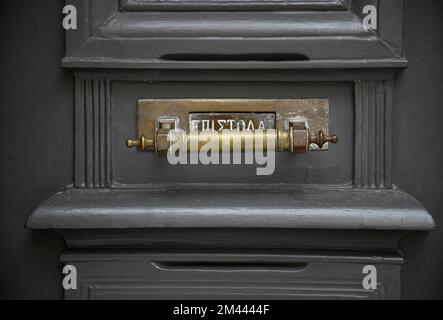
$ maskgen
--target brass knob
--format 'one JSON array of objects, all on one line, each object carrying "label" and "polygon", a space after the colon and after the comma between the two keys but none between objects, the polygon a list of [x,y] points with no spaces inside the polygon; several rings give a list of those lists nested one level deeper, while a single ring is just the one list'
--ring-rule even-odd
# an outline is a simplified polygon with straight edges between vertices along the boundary
[{"label": "brass knob", "polygon": [[137,140],[133,140],[129,139],[126,141],[126,145],[128,148],[135,147],[142,151],[146,150],[150,150],[154,149],[154,142],[152,139],[148,139],[143,135]]},{"label": "brass knob", "polygon": [[321,149],[325,143],[329,142],[334,143],[334,144],[338,142],[338,136],[334,135],[329,136],[325,134],[321,129],[318,133],[319,134],[310,135],[309,139],[310,143],[312,143],[317,144]]}]

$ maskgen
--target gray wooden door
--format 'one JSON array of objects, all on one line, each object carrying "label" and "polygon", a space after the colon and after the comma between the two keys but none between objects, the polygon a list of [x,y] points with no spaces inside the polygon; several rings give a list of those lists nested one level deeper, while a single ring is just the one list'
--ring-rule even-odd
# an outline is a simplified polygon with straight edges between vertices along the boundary
[{"label": "gray wooden door", "polygon": [[[33,161],[46,173],[33,182],[47,190],[35,198],[26,225],[36,237],[49,236],[53,230],[61,237],[49,260],[56,272],[65,265],[75,266],[78,273],[78,290],[63,290],[66,299],[255,299],[399,299],[402,281],[408,281],[402,296],[412,298],[413,273],[427,268],[419,264],[417,256],[404,257],[400,243],[408,243],[411,233],[419,235],[434,229],[438,202],[437,191],[431,190],[432,200],[425,199],[422,191],[437,188],[439,180],[432,170],[418,175],[418,160],[438,157],[430,150],[428,132],[410,134],[416,120],[425,129],[419,117],[429,119],[434,129],[439,126],[430,120],[437,111],[431,108],[429,114],[418,112],[418,98],[409,101],[412,79],[422,71],[411,62],[404,44],[413,28],[404,11],[413,13],[411,1],[334,0],[236,1],[74,0],[69,3],[77,18],[76,28],[67,30],[57,33],[58,54],[46,58],[48,62],[44,70],[54,69],[54,77],[63,79],[61,96],[41,113],[33,114],[27,106],[22,119],[39,137],[28,151],[41,156]],[[179,99],[216,101],[326,101],[328,108],[327,131],[340,139],[326,150],[301,153],[281,152],[276,154],[274,174],[259,176],[254,165],[172,165],[154,152],[127,148],[126,139],[140,138],[140,101],[169,101]],[[363,284],[367,265],[377,269],[377,286],[368,288]],[[57,83],[46,79],[34,82],[30,94],[42,97],[45,83]],[[7,104],[18,105],[18,88],[4,91]],[[6,119],[13,119],[3,127],[14,132],[20,108],[16,107]],[[18,176],[32,178],[40,169],[36,166],[19,171]],[[27,153],[17,140],[8,155]],[[412,61],[426,66],[421,48]],[[223,111],[209,107],[198,112],[205,114]],[[428,95],[418,94],[428,104],[435,102]],[[401,273],[405,261],[407,278],[402,280]],[[9,52],[6,61],[18,63]],[[52,141],[56,150],[46,146],[45,141]],[[409,251],[417,254],[415,241]],[[53,128],[63,128],[59,137]],[[6,208],[17,208],[6,200]],[[258,107],[245,112],[257,113]],[[65,106],[61,112],[54,105]],[[429,94],[437,96],[434,87]]]}]

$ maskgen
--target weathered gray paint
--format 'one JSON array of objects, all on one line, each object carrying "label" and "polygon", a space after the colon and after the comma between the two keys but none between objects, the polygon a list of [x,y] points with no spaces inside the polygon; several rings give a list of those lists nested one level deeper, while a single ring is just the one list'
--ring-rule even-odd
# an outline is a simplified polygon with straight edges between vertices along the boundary
[{"label": "weathered gray paint", "polygon": [[[165,8],[161,11],[151,12],[145,1],[131,1],[129,6],[124,3],[119,7],[118,0],[74,0],[69,3],[77,6],[80,17],[89,17],[80,21],[81,32],[67,34],[67,54],[62,61],[62,66],[77,68],[210,68],[281,68],[286,69],[334,67],[339,63],[352,68],[364,68],[385,66],[392,67],[405,67],[405,60],[401,54],[402,22],[402,1],[379,1],[379,30],[375,33],[363,27],[361,23],[361,12],[363,5],[374,1],[341,1],[341,8],[337,8],[337,2],[331,2],[315,7],[316,1],[310,1],[314,5],[307,11],[302,7],[289,11],[278,11],[282,7],[274,1],[274,7],[268,11],[258,11],[253,8],[230,6],[232,12],[214,11],[207,11],[204,5],[193,6],[194,12],[186,11],[177,12],[174,8]],[[227,61],[221,63],[186,61],[172,61],[166,57],[172,54],[185,55],[193,54],[206,55],[237,55],[260,54],[270,57],[280,53],[286,54],[288,58],[278,62],[253,61],[238,63]],[[295,61],[299,56],[307,57],[308,61]]]},{"label": "weathered gray paint", "polygon": [[1,151],[0,186],[0,298],[52,299],[61,298],[63,294],[60,284],[61,278],[61,264],[58,258],[65,248],[63,240],[53,233],[38,233],[24,228],[29,213],[40,203],[41,199],[49,196],[67,184],[71,184],[73,175],[73,80],[70,74],[59,67],[59,62],[64,50],[63,46],[64,34],[60,24],[61,2],[53,0],[42,6],[42,1],[4,1],[0,22],[2,38],[0,85],[0,137],[10,145]]},{"label": "weathered gray paint", "polygon": [[161,0],[121,0],[120,7],[125,11],[147,11],[151,10],[158,11],[166,11],[177,10],[190,11],[194,10],[219,11],[257,10],[267,10],[271,9],[286,10],[302,9],[306,10],[310,9],[337,10],[345,10],[349,5],[349,0],[324,0],[320,1],[316,0],[312,1],[298,0],[211,0],[185,0],[181,1]]},{"label": "weathered gray paint", "polygon": [[[4,64],[14,69],[4,68],[2,74],[2,121],[1,132],[8,142],[13,137],[20,137],[2,155],[2,177],[9,177],[2,180],[2,261],[7,260],[7,264],[2,264],[1,294],[5,297],[60,297],[60,275],[56,272],[58,254],[61,250],[60,242],[45,232],[27,232],[22,227],[31,207],[72,181],[72,123],[72,97],[69,89],[69,77],[65,76],[56,83],[43,77],[50,71],[60,74],[57,64],[62,55],[61,50],[62,33],[59,27],[61,6],[54,4],[42,9],[41,2],[26,5],[33,7],[32,14],[15,4],[6,4],[5,8],[17,13],[8,15],[11,19],[22,14],[23,23],[18,24],[16,20],[10,21],[17,28],[2,27],[13,44],[11,50],[5,52]],[[435,132],[439,131],[441,114],[440,84],[442,80],[437,67],[441,62],[441,48],[440,33],[437,27],[441,5],[438,1],[425,5],[421,2],[411,0],[406,3],[405,55],[410,61],[409,69],[402,71],[396,82],[393,113],[393,182],[402,189],[417,197],[433,215],[438,224],[441,210],[441,153],[435,143]],[[438,267],[442,258],[440,254],[441,232],[431,232],[427,240],[425,235],[406,237],[401,246],[406,258],[402,281],[403,297],[441,297],[441,272]],[[369,72],[350,70],[346,77],[339,71],[328,71],[320,70],[315,74],[299,71],[290,76],[296,80],[344,81],[343,79],[389,80],[389,72],[379,69]],[[212,247],[229,242],[229,248],[245,237],[252,246],[253,237],[237,235],[237,241],[225,241],[232,235],[228,232],[218,236],[218,244],[211,240],[212,233],[201,230],[189,230],[185,246],[198,248],[196,238],[205,237]],[[96,231],[84,230],[84,238],[77,233],[69,238],[69,245],[80,247],[87,243],[93,246],[94,238],[102,236]],[[316,68],[333,67],[365,66],[372,67],[372,63],[345,61],[336,63],[315,63]],[[24,124],[28,127],[37,126],[32,135],[18,136],[16,130]],[[165,230],[163,234],[157,234],[167,245],[168,239],[173,240],[177,231]],[[18,32],[26,39],[31,34],[35,42],[26,48],[27,42],[14,42],[19,36],[11,31]],[[250,64],[234,63],[233,66],[243,65],[248,68],[252,66],[259,68],[276,65],[255,62]],[[392,233],[378,234],[380,241],[388,243]],[[409,139],[404,139],[416,127],[425,129]],[[335,239],[350,234],[342,231],[331,232]],[[368,237],[353,234],[353,239],[360,239],[362,248]],[[254,234],[257,239],[268,236],[268,232],[260,230]],[[274,247],[282,247],[285,241],[274,237]],[[177,72],[173,74],[178,79],[187,79],[189,74]],[[27,65],[23,63],[25,56],[30,61],[37,58],[37,65]],[[63,100],[53,101],[54,92],[61,92]],[[377,67],[396,65],[377,60]],[[17,100],[29,97],[29,103],[18,105]],[[30,274],[25,268],[32,265],[38,270]],[[315,242],[315,234],[305,234],[305,238]],[[281,230],[287,240],[293,233]],[[216,63],[214,67],[226,67],[227,63]],[[302,61],[296,61],[298,65],[311,67]],[[222,73],[225,77],[234,76],[231,72]],[[143,70],[134,74],[144,74],[152,72]],[[398,243],[394,240],[390,245],[391,250]],[[325,241],[319,241],[313,247],[319,247]],[[38,49],[46,42],[45,50]],[[26,74],[31,78],[16,77]],[[19,72],[18,66],[23,66],[23,72]],[[112,241],[112,236],[108,235],[107,242]],[[395,25],[396,19],[388,20]],[[98,75],[107,73],[97,70]],[[41,89],[36,84],[45,85]],[[5,17],[2,22],[9,22]],[[270,71],[271,75],[278,72]],[[373,234],[373,240],[378,238]]]},{"label": "weathered gray paint", "polygon": [[[75,71],[75,143],[75,189],[55,196],[38,208],[30,217],[28,228],[52,228],[66,235],[63,230],[74,230],[91,246],[84,229],[93,230],[100,235],[105,230],[118,228],[124,236],[133,236],[132,229],[171,228],[185,229],[224,228],[284,228],[320,230],[329,229],[393,230],[398,235],[398,231],[431,230],[434,226],[433,218],[412,199],[392,190],[392,104],[393,76],[404,63],[400,47],[396,48],[383,38],[383,31],[372,33],[362,26],[358,16],[346,8],[341,11],[303,11],[291,13],[267,12],[203,12],[127,13],[124,8],[102,20],[103,12],[93,11],[81,17],[94,32],[63,60],[63,66],[77,68],[86,66],[105,68],[117,61],[116,67],[144,67],[139,62],[148,63],[151,68],[165,68],[164,61],[189,62],[210,70],[203,82],[194,81],[194,72],[167,73],[168,80],[158,78],[163,72],[155,72],[154,77],[129,71],[117,72]],[[151,155],[129,152],[122,143],[131,133],[136,114],[131,102],[140,98],[208,98],[256,97],[251,89],[267,94],[256,98],[313,95],[331,100],[331,125],[346,140],[324,160],[307,157],[307,162],[297,164],[297,157],[279,168],[279,172],[270,179],[251,178],[249,182],[263,186],[258,190],[241,186],[228,186],[229,193],[216,187],[227,178],[235,182],[242,182],[247,170],[218,171],[211,167],[167,168]],[[327,59],[331,71],[338,71],[343,61],[358,60],[352,67],[371,68],[367,60],[368,52],[372,59],[392,59],[389,72],[375,71],[364,81],[356,74],[348,75],[348,95],[340,95],[341,83],[322,84],[327,80],[318,76],[315,83],[303,80],[293,84],[283,77],[277,85],[271,82],[267,71],[284,62],[301,59],[294,68],[302,66],[315,74],[319,65]],[[259,78],[248,77],[248,72],[244,72],[245,82],[241,83],[228,72],[224,81],[212,69],[219,61],[223,63],[253,61],[263,70]],[[184,182],[184,188],[171,187],[158,191],[160,183]],[[301,187],[294,189],[285,178],[296,175],[306,178],[290,180]],[[203,192],[192,192],[189,183],[200,182]],[[381,5],[380,26],[386,19],[386,8]],[[399,287],[396,283],[385,289],[399,295]],[[117,247],[121,242],[107,238],[109,247]],[[393,30],[400,36],[402,31],[400,22]],[[403,7],[399,1],[395,7],[397,16]],[[91,261],[91,270],[82,273],[83,278],[95,270]],[[151,290],[147,287],[141,290],[141,297],[152,297],[142,294]],[[329,266],[325,266],[323,276],[328,277]],[[305,51],[291,52],[291,48],[303,48]],[[123,292],[114,292],[113,297],[122,297]],[[180,296],[177,288],[169,293]],[[318,243],[317,249],[324,249],[324,243]],[[119,276],[129,279],[131,275],[123,275],[121,270]],[[254,55],[250,55],[250,46],[254,46]],[[300,297],[312,297],[307,291]],[[349,185],[356,190],[342,190]],[[319,184],[328,186],[330,190],[322,189]],[[107,276],[107,281],[116,282],[112,277]],[[241,237],[236,247],[243,246]],[[263,185],[275,181],[278,185]],[[68,44],[72,35],[67,33]],[[150,245],[140,244],[149,250]],[[105,268],[114,269],[109,263]]]},{"label": "weathered gray paint", "polygon": [[248,228],[160,228],[102,229],[58,229],[57,232],[61,234],[66,241],[67,247],[76,249],[85,248],[97,249],[122,248],[138,248],[142,247],[159,248],[163,250],[172,250],[183,249],[195,251],[225,250],[246,249],[252,252],[270,248],[275,253],[291,250],[294,254],[294,250],[323,250],[358,251],[365,251],[373,254],[383,252],[395,252],[402,238],[413,233],[413,231],[353,229],[310,229],[266,228]]},{"label": "weathered gray paint", "polygon": [[277,186],[271,189],[259,189],[243,186],[228,185],[223,188],[205,185],[196,190],[192,190],[192,186],[187,185],[181,188],[173,187],[159,187],[133,190],[115,189],[108,190],[72,189],[55,195],[41,205],[32,215],[28,221],[27,228],[60,229],[185,228],[274,228],[319,229],[432,230],[434,226],[433,219],[417,201],[407,194],[392,190],[377,191],[367,190],[313,188],[301,189]]},{"label": "weathered gray paint", "polygon": [[[224,299],[395,299],[399,299],[399,272],[402,259],[398,256],[385,256],[371,257],[343,253],[339,255],[271,253],[232,252],[228,253],[183,253],[171,251],[165,254],[158,251],[144,252],[108,252],[89,254],[67,253],[62,256],[63,263],[76,265],[81,275],[79,280],[80,286],[78,290],[66,291],[66,299]],[[363,290],[361,286],[361,269],[368,264],[375,265],[379,272],[379,290]]]}]

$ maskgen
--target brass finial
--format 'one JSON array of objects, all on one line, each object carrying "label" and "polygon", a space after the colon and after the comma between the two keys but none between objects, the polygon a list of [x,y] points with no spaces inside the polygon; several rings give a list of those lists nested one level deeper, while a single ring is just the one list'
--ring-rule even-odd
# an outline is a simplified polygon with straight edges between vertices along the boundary
[{"label": "brass finial", "polygon": [[338,142],[338,137],[337,135],[333,135],[329,136],[325,134],[321,129],[318,133],[319,134],[311,135],[310,136],[310,143],[312,143],[317,144],[321,149],[325,143],[329,142],[334,143],[334,144]]},{"label": "brass finial", "polygon": [[126,146],[129,148],[134,147],[134,146],[143,151],[144,150],[149,150],[154,148],[154,144],[153,140],[149,139],[145,139],[147,138],[143,135],[137,140],[133,140],[129,139],[126,141]]}]

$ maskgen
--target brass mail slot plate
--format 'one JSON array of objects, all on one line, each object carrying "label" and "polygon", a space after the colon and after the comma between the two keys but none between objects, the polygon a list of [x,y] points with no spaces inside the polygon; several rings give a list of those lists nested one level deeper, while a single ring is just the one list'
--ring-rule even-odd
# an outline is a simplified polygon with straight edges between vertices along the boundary
[{"label": "brass mail slot plate", "polygon": [[[287,129],[289,125],[289,120],[304,122],[313,133],[321,130],[328,135],[329,107],[327,99],[139,99],[137,112],[138,120],[137,124],[138,138],[143,135],[149,139],[154,137],[157,125],[158,119],[166,117],[177,118],[179,128],[189,131],[201,130],[207,128],[218,130],[222,125],[224,129],[234,129],[259,129],[261,124],[267,129]],[[309,150],[320,150],[317,145],[311,144]],[[321,148],[325,151],[328,147],[328,142]]]}]

